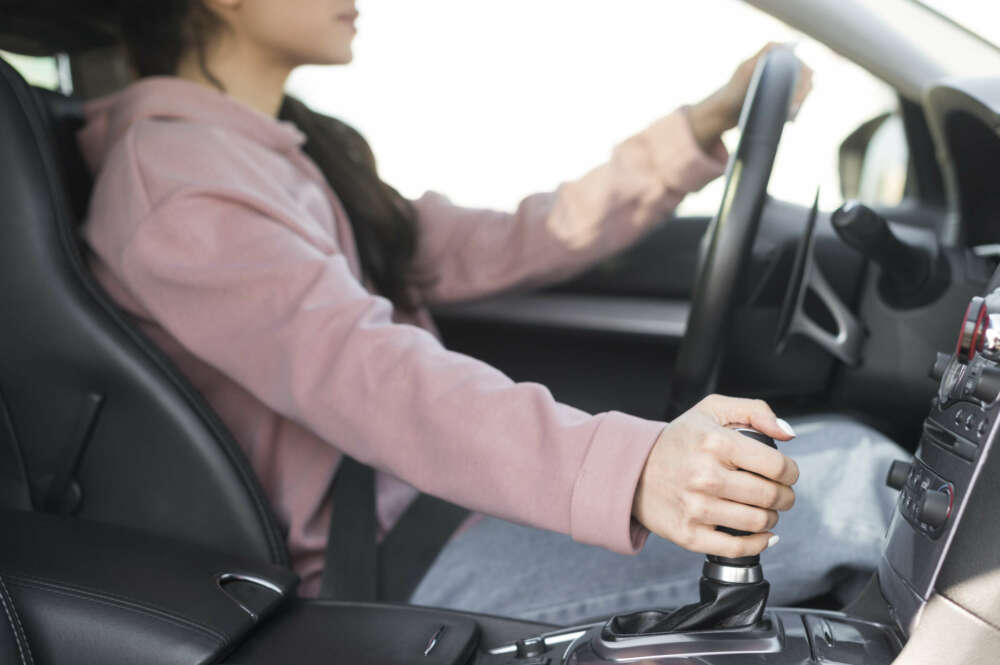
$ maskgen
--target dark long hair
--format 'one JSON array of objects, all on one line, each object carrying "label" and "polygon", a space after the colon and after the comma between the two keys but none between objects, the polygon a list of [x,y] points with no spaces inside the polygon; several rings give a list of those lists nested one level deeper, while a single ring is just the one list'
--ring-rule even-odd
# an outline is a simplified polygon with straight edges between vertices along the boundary
[{"label": "dark long hair", "polygon": [[[371,281],[377,291],[401,310],[412,311],[418,306],[415,295],[425,280],[413,272],[412,265],[418,242],[416,214],[411,203],[379,177],[374,156],[368,143],[357,131],[337,119],[314,112],[299,100],[286,95],[278,117],[294,122],[307,138],[303,150],[316,164],[342,202],[352,226],[364,276]],[[122,36],[138,76],[175,75],[182,55],[193,48],[205,76],[223,92],[223,86],[207,67],[205,56],[205,41],[222,26],[221,20],[198,0],[121,0],[119,7]]]}]

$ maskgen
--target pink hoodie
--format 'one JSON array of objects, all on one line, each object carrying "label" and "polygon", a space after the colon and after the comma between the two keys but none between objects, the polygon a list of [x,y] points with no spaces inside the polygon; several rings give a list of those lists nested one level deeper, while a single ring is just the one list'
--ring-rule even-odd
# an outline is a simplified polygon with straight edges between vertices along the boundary
[{"label": "pink hoodie", "polygon": [[[645,458],[664,425],[617,412],[591,415],[557,402],[541,384],[515,383],[493,367],[440,346],[426,310],[405,318],[363,285],[351,228],[339,201],[313,163],[299,150],[304,138],[298,130],[214,90],[174,77],[142,79],[118,94],[90,103],[79,141],[97,180],[83,234],[94,253],[91,265],[99,281],[202,392],[243,447],[288,532],[289,548],[306,596],[318,591],[331,504],[328,489],[343,451],[376,468],[380,528],[390,527],[414,494],[412,486],[482,512],[571,535],[576,540],[631,554],[641,548],[647,532],[631,518],[633,495]],[[420,236],[416,266],[437,279],[423,296],[426,304],[461,301],[565,277],[630,244],[690,192],[722,172],[726,153],[720,144],[712,157],[698,150],[683,112],[678,110],[617,147],[608,162],[554,192],[527,197],[513,214],[456,207],[436,193],[415,200]]]}]

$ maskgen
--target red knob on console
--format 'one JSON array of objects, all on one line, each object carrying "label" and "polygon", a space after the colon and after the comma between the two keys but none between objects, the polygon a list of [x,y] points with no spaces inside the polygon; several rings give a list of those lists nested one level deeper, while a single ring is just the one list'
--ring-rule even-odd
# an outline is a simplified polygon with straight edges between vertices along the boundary
[{"label": "red knob on console", "polygon": [[969,362],[977,352],[982,349],[984,337],[984,329],[987,322],[987,310],[984,298],[978,296],[972,298],[967,308],[959,335],[956,352],[960,361]]}]

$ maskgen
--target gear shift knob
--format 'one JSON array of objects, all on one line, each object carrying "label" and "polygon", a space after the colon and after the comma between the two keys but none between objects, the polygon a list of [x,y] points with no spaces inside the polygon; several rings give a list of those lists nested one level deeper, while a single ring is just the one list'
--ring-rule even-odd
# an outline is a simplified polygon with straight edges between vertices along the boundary
[{"label": "gear shift knob", "polygon": [[[734,575],[746,577],[747,582],[757,581],[761,579],[759,569],[759,555],[745,557],[733,558],[708,555],[705,570],[706,577],[729,583],[735,582]],[[738,433],[771,447],[777,449],[773,438],[747,426],[733,429]],[[749,532],[718,526],[717,530],[736,536],[743,536],[750,535]],[[757,566],[757,572],[755,576],[752,571],[725,570],[724,568],[752,568]]]}]

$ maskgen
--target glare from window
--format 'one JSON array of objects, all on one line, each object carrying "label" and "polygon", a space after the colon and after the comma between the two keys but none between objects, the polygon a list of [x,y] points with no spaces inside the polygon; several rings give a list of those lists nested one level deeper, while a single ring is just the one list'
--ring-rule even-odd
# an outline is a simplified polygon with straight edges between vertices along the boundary
[{"label": "glare from window", "polygon": [[950,18],[968,30],[991,42],[995,45],[1000,45],[1000,2],[986,0],[921,0],[921,3]]},{"label": "glare from window", "polygon": [[[342,118],[359,129],[372,144],[384,178],[412,198],[432,188],[463,204],[511,210],[527,194],[551,189],[605,161],[615,144],[683,104],[696,102],[726,81],[738,63],[770,40],[799,42],[796,51],[815,71],[815,89],[783,139],[770,190],[776,197],[808,204],[820,185],[823,206],[834,207],[840,202],[836,151],[841,140],[864,121],[896,106],[892,90],[861,69],[767,15],[736,0],[621,0],[613,4],[574,0],[511,0],[501,3],[466,0],[383,0],[360,3],[359,33],[355,42],[355,62],[347,67],[306,67],[294,72],[288,88],[317,109]],[[717,181],[685,201],[684,212],[711,215],[719,205],[722,184]]]},{"label": "glare from window", "polygon": [[0,51],[0,58],[8,62],[29,84],[53,90],[58,89],[59,85],[58,69],[55,57],[51,56],[37,57],[23,55]]}]

